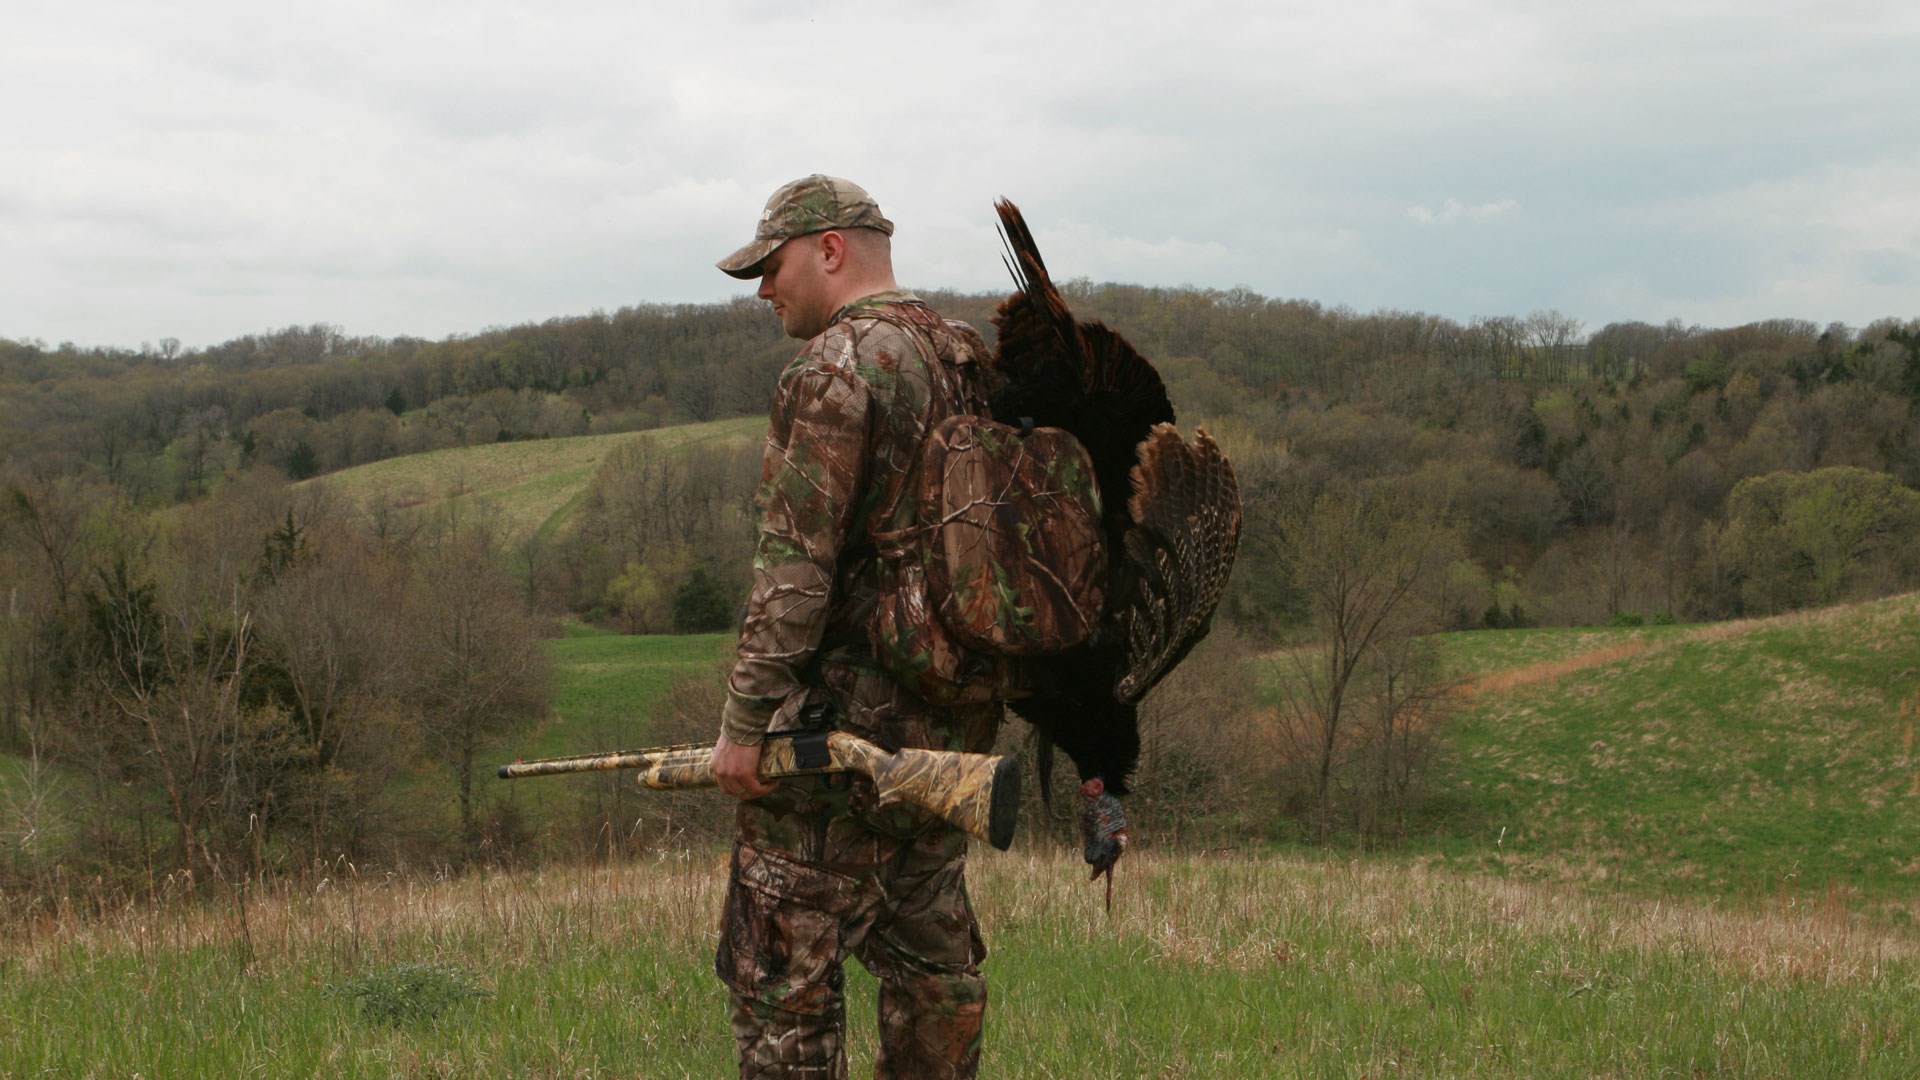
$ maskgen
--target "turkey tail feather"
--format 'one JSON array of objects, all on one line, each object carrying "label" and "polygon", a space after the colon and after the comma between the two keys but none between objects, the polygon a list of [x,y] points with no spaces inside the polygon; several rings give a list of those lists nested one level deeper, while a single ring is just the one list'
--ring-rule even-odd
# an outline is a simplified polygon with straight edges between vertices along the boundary
[{"label": "turkey tail feather", "polygon": [[1035,316],[1047,323],[1059,341],[1076,362],[1080,361],[1080,347],[1074,319],[1050,277],[1033,236],[1017,206],[1003,197],[994,204],[1001,220],[1000,234],[1006,252],[1003,258],[1021,291],[1003,306],[1003,311],[1015,308],[1023,296]]},{"label": "turkey tail feather", "polygon": [[1192,443],[1184,442],[1172,424],[1158,424],[1139,449],[1139,462],[1132,471],[1133,493],[1128,506],[1135,527],[1126,534],[1124,558],[1139,581],[1135,597],[1117,616],[1125,635],[1128,667],[1116,687],[1116,696],[1123,702],[1137,702],[1205,636],[1213,613],[1225,591],[1241,532],[1241,508],[1236,475],[1214,440],[1201,428]]}]

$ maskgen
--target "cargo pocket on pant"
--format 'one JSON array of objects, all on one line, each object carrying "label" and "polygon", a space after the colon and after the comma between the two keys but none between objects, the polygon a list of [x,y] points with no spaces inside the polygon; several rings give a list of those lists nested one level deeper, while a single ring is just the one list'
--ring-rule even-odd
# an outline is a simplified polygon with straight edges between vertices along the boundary
[{"label": "cargo pocket on pant", "polygon": [[850,908],[854,893],[851,879],[792,861],[773,853],[739,844],[736,848],[715,963],[716,975],[734,992],[787,1012],[816,1015],[839,1009],[842,986],[841,915]]}]

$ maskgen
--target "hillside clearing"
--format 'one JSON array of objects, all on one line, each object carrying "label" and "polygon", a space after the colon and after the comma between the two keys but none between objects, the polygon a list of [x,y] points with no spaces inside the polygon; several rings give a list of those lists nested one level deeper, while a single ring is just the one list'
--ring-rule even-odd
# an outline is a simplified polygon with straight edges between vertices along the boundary
[{"label": "hillside clearing", "polygon": [[615,446],[639,438],[650,438],[667,447],[756,442],[765,431],[766,417],[747,417],[627,433],[518,441],[447,449],[389,459],[352,468],[302,483],[323,484],[372,513],[426,512],[461,500],[475,514],[490,515],[513,544],[556,526],[585,491],[596,470]]}]

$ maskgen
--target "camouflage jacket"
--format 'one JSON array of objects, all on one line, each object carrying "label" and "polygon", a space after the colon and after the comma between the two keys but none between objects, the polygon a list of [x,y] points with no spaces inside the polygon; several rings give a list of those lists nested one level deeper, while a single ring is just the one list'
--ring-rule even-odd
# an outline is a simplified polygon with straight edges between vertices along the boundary
[{"label": "camouflage jacket", "polygon": [[876,593],[870,534],[912,525],[920,452],[930,429],[952,414],[985,411],[988,352],[979,334],[965,324],[944,320],[913,295],[902,291],[870,295],[839,310],[781,374],[771,412],[758,497],[761,516],[753,577],[722,718],[722,733],[739,744],[758,744],[779,710],[803,685],[803,672],[823,643],[861,654]]}]

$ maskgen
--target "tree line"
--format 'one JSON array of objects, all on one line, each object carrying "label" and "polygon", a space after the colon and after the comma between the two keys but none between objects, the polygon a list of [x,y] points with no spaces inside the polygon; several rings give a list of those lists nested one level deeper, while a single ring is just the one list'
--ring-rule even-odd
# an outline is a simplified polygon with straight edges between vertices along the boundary
[{"label": "tree line", "polygon": [[[1920,389],[1920,323],[1884,320],[1860,329],[1779,319],[1728,329],[1618,322],[1590,332],[1556,311],[1462,322],[1413,312],[1362,312],[1228,291],[1072,283],[1065,290],[1076,311],[1114,324],[1160,364],[1183,416],[1234,438],[1247,469],[1294,488],[1399,476],[1450,494],[1469,550],[1452,625],[1601,621],[1619,617],[1709,618],[1779,609],[1746,562],[1751,549],[1721,537],[1734,487],[1767,474],[1849,467],[1886,475],[1905,488],[1920,482],[1920,458],[1908,422]],[[433,342],[352,338],[330,327],[291,328],[206,349],[96,350],[0,342],[0,381],[10,405],[0,430],[8,460],[37,474],[78,474],[118,488],[140,506],[192,498],[234,476],[260,471],[300,478],[401,453],[509,439],[631,430],[764,411],[774,373],[793,348],[754,302],[637,307]],[[646,616],[647,574],[608,554],[596,570],[578,549],[550,579],[565,581],[549,598],[577,611],[617,613],[630,625],[664,626],[658,611]],[[1901,557],[1876,549],[1819,594],[1831,599],[1904,580]],[[1302,611],[1248,578],[1234,610],[1274,625]],[[937,305],[989,331],[995,296],[933,294]]]}]

